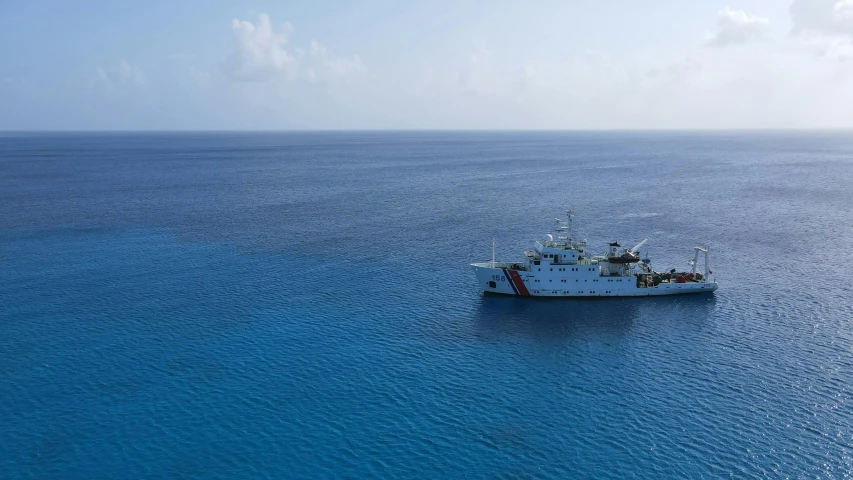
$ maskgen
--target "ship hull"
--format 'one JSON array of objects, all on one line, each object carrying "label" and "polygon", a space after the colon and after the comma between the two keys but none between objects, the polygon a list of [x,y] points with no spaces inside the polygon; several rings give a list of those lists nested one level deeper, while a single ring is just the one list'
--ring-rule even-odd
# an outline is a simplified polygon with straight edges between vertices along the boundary
[{"label": "ship hull", "polygon": [[596,265],[545,265],[535,270],[515,270],[516,263],[472,263],[478,283],[478,287],[483,293],[537,297],[635,297],[706,293],[714,292],[718,287],[716,282],[661,283],[656,286],[644,284],[638,281],[636,276],[609,276],[601,275]]}]

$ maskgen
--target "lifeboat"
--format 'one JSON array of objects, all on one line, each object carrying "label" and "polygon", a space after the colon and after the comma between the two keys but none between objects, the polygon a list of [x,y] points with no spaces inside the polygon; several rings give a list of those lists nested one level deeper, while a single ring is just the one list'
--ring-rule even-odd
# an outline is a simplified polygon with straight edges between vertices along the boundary
[{"label": "lifeboat", "polygon": [[609,257],[608,260],[609,263],[620,264],[625,264],[636,263],[640,261],[639,257],[626,252],[619,256],[613,257]]}]

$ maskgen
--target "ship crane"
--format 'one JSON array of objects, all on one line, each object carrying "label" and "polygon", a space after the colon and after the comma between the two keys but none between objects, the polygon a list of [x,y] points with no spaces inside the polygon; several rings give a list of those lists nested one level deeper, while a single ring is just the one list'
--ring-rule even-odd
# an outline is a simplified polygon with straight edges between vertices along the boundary
[{"label": "ship crane", "polygon": [[627,251],[629,253],[633,255],[639,252],[639,249],[648,242],[649,238],[646,238],[638,244],[632,248]]},{"label": "ship crane", "polygon": [[692,266],[692,271],[693,275],[696,275],[699,261],[699,256],[700,252],[704,253],[704,268],[705,266],[704,280],[706,283],[709,282],[709,277],[711,273],[710,264],[710,255],[709,248],[706,244],[705,246],[698,246],[694,247],[694,257],[688,261],[688,265]]},{"label": "ship crane", "polygon": [[[638,258],[639,258],[639,249],[649,241],[648,237],[630,249],[627,250],[627,253]],[[639,261],[636,265],[643,273],[652,273],[650,266],[643,261]]]}]

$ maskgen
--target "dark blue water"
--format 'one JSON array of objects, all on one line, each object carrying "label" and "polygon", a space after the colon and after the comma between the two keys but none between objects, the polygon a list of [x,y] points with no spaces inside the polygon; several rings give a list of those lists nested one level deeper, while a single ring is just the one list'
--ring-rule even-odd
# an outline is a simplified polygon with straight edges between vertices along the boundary
[{"label": "dark blue water", "polygon": [[[315,477],[526,478],[799,477],[850,478],[853,467],[853,133],[375,133],[212,134],[2,134],[0,141],[0,478],[298,478]],[[501,258],[516,259],[568,206],[579,211],[580,232],[598,251],[614,238],[630,245],[648,236],[654,267],[685,266],[696,242],[710,243],[717,294],[659,299],[547,300],[481,297],[468,263],[490,259],[493,237]]]}]

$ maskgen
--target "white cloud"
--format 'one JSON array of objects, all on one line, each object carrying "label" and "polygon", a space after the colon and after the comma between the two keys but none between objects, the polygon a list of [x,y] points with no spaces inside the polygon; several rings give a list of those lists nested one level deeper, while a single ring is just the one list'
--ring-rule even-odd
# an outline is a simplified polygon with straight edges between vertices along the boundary
[{"label": "white cloud", "polygon": [[327,47],[317,40],[312,40],[306,55],[306,49],[298,47],[287,48],[293,28],[290,23],[285,23],[280,31],[274,29],[267,14],[261,13],[258,17],[257,24],[237,19],[232,20],[232,30],[236,45],[235,50],[221,65],[223,73],[234,80],[243,81],[268,81],[273,79],[319,81],[347,80],[357,75],[363,75],[368,71],[358,55],[340,56],[330,53]]},{"label": "white cloud", "polygon": [[272,76],[282,72],[295,74],[295,57],[284,47],[288,42],[292,28],[289,23],[285,23],[281,32],[276,32],[273,28],[268,15],[261,12],[258,16],[257,25],[247,21],[242,21],[236,18],[232,20],[232,30],[236,44],[236,51],[229,56],[222,65],[222,71],[236,80],[247,81],[258,81],[267,80]]},{"label": "white cloud", "polygon": [[794,0],[789,9],[794,33],[806,47],[819,57],[835,60],[848,60],[853,59],[853,7],[853,0]]},{"label": "white cloud", "polygon": [[797,39],[796,47],[800,50],[808,52],[818,57],[829,60],[846,61],[853,60],[853,44],[849,39],[842,36],[834,35],[810,34]]},{"label": "white cloud", "polygon": [[735,10],[728,7],[718,12],[716,30],[712,32],[708,32],[706,36],[706,41],[709,46],[720,47],[743,44],[761,38],[764,34],[770,22],[767,18],[760,17],[755,15],[748,15],[744,10]]},{"label": "white cloud", "polygon": [[833,8],[833,12],[836,17],[841,19],[848,18],[853,12],[853,0],[840,0],[835,3]]},{"label": "white cloud", "polygon": [[853,0],[794,0],[789,9],[795,33],[813,33],[835,35],[844,35],[853,37]]},{"label": "white cloud", "polygon": [[128,63],[126,60],[122,59],[116,66],[107,67],[97,66],[96,69],[97,76],[95,81],[109,89],[114,89],[121,85],[125,85],[140,86],[144,84],[145,80],[140,69]]},{"label": "white cloud", "polygon": [[365,75],[367,70],[358,55],[353,55],[349,57],[341,57],[330,53],[325,45],[313,39],[310,45],[310,55],[315,61],[316,65],[307,67],[307,71],[311,73],[312,79],[316,79],[318,67],[321,71],[321,76],[325,78],[334,78],[346,80],[356,75]]}]

